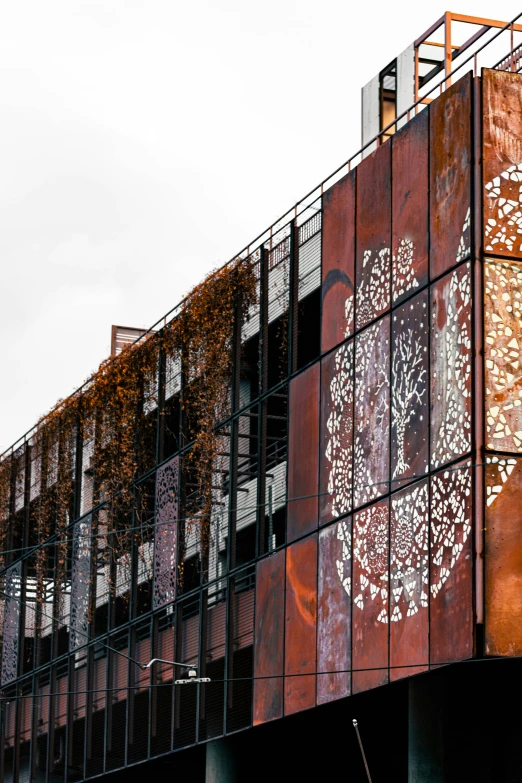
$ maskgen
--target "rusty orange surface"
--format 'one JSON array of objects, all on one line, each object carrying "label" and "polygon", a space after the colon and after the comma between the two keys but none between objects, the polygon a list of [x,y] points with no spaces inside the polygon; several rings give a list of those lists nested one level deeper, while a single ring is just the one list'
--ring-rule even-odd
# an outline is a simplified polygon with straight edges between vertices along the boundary
[{"label": "rusty orange surface", "polygon": [[472,470],[466,463],[461,463],[434,475],[430,481],[431,504],[430,511],[430,663],[435,664],[461,660],[471,657],[473,650],[473,546],[471,504],[473,483]]},{"label": "rusty orange surface", "polygon": [[483,122],[483,186],[484,252],[522,259],[522,201],[520,187],[522,180],[522,76],[515,73],[485,69],[482,73]]},{"label": "rusty orange surface", "polygon": [[320,447],[319,524],[323,525],[351,511],[352,507],[354,392],[354,340],[349,341],[326,356],[321,363]]},{"label": "rusty orange surface", "polygon": [[389,647],[388,631],[389,625],[388,612],[389,578],[388,560],[389,556],[389,501],[385,500],[375,504],[354,515],[353,520],[353,599],[352,636],[352,661],[353,665],[352,684],[353,694],[388,683]]},{"label": "rusty orange surface", "polygon": [[429,565],[429,483],[427,478],[394,494],[391,499],[390,526],[390,679],[394,680],[421,672],[428,668],[429,656],[429,585],[428,581]]},{"label": "rusty orange surface", "polygon": [[322,252],[322,324],[321,341],[322,351],[326,352],[338,344],[353,331],[354,301],[355,233],[355,210],[356,168],[336,183],[323,194]]},{"label": "rusty orange surface", "polygon": [[285,551],[281,550],[257,563],[256,575],[256,596],[254,662],[254,686],[253,723],[257,725],[283,716],[283,676],[285,616]]},{"label": "rusty orange surface", "polygon": [[427,282],[428,272],[429,226],[429,190],[428,169],[429,157],[428,144],[429,140],[428,111],[424,110],[393,136],[391,141],[392,145],[392,300],[398,302],[416,288],[422,287]]},{"label": "rusty orange surface", "polygon": [[319,534],[318,608],[317,637],[317,704],[328,702],[351,694],[351,602],[350,595],[351,581],[350,562],[344,564],[343,582],[340,578],[337,563],[344,563],[343,546],[351,547],[351,518],[346,518],[341,522],[323,529]]},{"label": "rusty orange surface", "polygon": [[317,362],[290,382],[289,409],[288,519],[287,524],[287,538],[290,542],[318,527],[318,498],[319,466],[318,462],[319,434],[319,411],[320,363]]},{"label": "rusty orange surface", "polygon": [[387,310],[390,306],[391,276],[391,145],[387,143],[380,147],[360,163],[357,170],[356,265],[356,293],[355,322],[358,330]]},{"label": "rusty orange surface", "polygon": [[471,233],[470,228],[471,180],[472,176],[471,155],[472,82],[471,74],[467,74],[448,89],[430,105],[430,274],[432,278],[437,277],[470,254]]},{"label": "rusty orange surface", "polygon": [[486,472],[487,501],[485,543],[485,621],[486,651],[488,655],[518,656],[522,654],[522,461],[505,456],[502,461],[488,465]]},{"label": "rusty orange surface", "polygon": [[294,713],[316,706],[316,646],[317,624],[317,558],[318,552],[317,533],[287,547],[286,553],[285,657],[285,668],[284,709],[285,715]]},{"label": "rusty orange surface", "polygon": [[392,336],[391,341],[392,355],[391,432],[391,468],[392,490],[399,488],[403,482],[425,475],[429,468],[429,336],[429,293],[426,289],[392,312]]}]

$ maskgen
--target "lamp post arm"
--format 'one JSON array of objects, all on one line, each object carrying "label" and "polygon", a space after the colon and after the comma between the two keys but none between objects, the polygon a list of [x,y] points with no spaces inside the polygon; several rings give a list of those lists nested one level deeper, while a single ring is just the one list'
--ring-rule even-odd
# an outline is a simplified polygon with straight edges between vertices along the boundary
[{"label": "lamp post arm", "polygon": [[153,658],[148,664],[142,664],[143,670],[151,668],[154,663],[161,663],[174,666],[178,666],[191,669],[197,670],[198,666],[193,664],[170,661],[162,659],[157,658]]}]

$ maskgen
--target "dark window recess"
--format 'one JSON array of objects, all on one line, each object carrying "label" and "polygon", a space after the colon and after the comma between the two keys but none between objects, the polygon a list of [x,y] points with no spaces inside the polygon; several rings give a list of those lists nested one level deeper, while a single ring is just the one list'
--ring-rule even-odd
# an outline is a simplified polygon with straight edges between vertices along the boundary
[{"label": "dark window recess", "polygon": [[180,404],[179,395],[175,395],[166,401],[163,412],[164,452],[163,457],[165,459],[174,454],[180,449]]},{"label": "dark window recess", "polygon": [[105,602],[96,608],[94,614],[94,635],[99,636],[107,632],[108,614],[108,604],[106,600]]},{"label": "dark window recess", "polygon": [[137,435],[139,444],[138,457],[138,473],[143,473],[153,468],[156,462],[156,446],[157,424],[157,407],[152,411],[147,413],[140,418]]},{"label": "dark window recess", "polygon": [[113,626],[118,627],[129,621],[129,591],[127,591],[122,595],[116,597],[114,601],[114,609]]},{"label": "dark window recess", "polygon": [[[44,664],[49,662],[51,658],[51,654],[52,634],[46,634],[45,636],[41,636],[38,641],[38,665],[40,666]],[[50,611],[44,606],[44,610],[47,614]]]},{"label": "dark window recess", "polygon": [[287,377],[288,367],[288,311],[285,311],[281,316],[268,325],[268,389]]},{"label": "dark window recess", "polygon": [[259,332],[242,345],[241,370],[241,379],[249,382],[249,393],[248,400],[254,399],[258,396],[259,390]]},{"label": "dark window recess", "polygon": [[317,288],[299,303],[298,316],[298,369],[302,368],[318,358],[320,351],[320,288]]},{"label": "dark window recess", "polygon": [[24,674],[33,670],[34,666],[34,657],[35,643],[33,637],[25,637],[24,642],[23,674]]},{"label": "dark window recess", "polygon": [[244,565],[255,559],[256,549],[256,524],[251,524],[237,531],[236,534],[236,566]]},{"label": "dark window recess", "polygon": [[135,616],[139,616],[146,613],[151,610],[152,588],[152,582],[150,579],[138,584],[136,596],[136,607]]},{"label": "dark window recess", "polygon": [[200,586],[201,572],[201,568],[199,555],[195,555],[184,560],[181,578],[182,586],[182,592],[186,593]]},{"label": "dark window recess", "polygon": [[60,627],[57,633],[58,637],[57,642],[57,655],[60,656],[67,653],[69,648],[69,627]]}]

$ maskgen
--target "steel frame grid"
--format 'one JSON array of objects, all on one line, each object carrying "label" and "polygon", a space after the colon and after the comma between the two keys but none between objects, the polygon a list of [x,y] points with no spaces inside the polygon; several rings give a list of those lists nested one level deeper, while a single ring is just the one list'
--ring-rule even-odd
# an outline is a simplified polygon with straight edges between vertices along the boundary
[{"label": "steel frame grid", "polygon": [[[472,251],[471,255],[472,259],[476,262],[479,260],[475,258],[474,252]],[[476,300],[475,295],[473,299],[476,308]],[[459,265],[462,264],[466,263],[465,259],[464,261],[461,261]],[[474,317],[473,321],[474,325],[476,322]],[[475,372],[476,371],[474,367],[473,372]],[[475,436],[473,440],[475,443]],[[476,388],[476,386],[474,383],[474,387]],[[475,312],[475,317],[476,315],[476,310]],[[458,458],[458,460],[462,458]]]}]

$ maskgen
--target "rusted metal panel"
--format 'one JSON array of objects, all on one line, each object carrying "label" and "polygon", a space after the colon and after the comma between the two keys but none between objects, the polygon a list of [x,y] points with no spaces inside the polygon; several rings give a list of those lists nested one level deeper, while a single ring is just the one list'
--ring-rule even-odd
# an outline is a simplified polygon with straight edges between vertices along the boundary
[{"label": "rusted metal panel", "polygon": [[431,505],[430,546],[430,663],[435,664],[461,660],[470,657],[473,651],[473,607],[472,603],[473,581],[471,520],[472,470],[464,462],[436,474],[430,480]]},{"label": "rusted metal panel", "polygon": [[429,214],[428,144],[429,138],[428,111],[424,110],[410,121],[406,126],[392,137],[392,298],[395,303],[409,293],[425,284],[428,276]]},{"label": "rusted metal panel", "polygon": [[522,452],[522,369],[520,362],[522,339],[522,267],[519,262],[497,261],[491,259],[484,262],[484,322],[485,342],[484,347],[486,402],[486,448],[498,451],[516,453]]},{"label": "rusted metal panel", "polygon": [[444,92],[430,106],[430,273],[432,278],[438,276],[469,255],[471,244],[470,215],[471,191],[471,121],[472,115],[471,92],[471,74],[467,74]]},{"label": "rusted metal panel", "polygon": [[446,275],[431,287],[431,422],[430,449],[432,469],[437,468],[471,450],[471,361],[471,270],[469,264],[464,264]]},{"label": "rusted metal panel", "polygon": [[351,518],[347,517],[337,523],[321,530],[319,536],[318,601],[317,644],[317,702],[321,704],[350,695],[351,640]]},{"label": "rusted metal panel", "polygon": [[322,263],[322,322],[321,341],[322,351],[326,352],[338,344],[346,337],[353,333],[354,318],[355,224],[355,205],[356,169],[340,180],[323,194]]},{"label": "rusted metal panel", "polygon": [[392,317],[391,404],[391,467],[392,489],[399,488],[401,479],[409,479],[427,474],[429,467],[429,444],[428,439],[429,421],[429,296],[426,289],[394,311]]},{"label": "rusted metal panel", "polygon": [[257,725],[283,716],[283,695],[285,608],[285,552],[282,550],[258,562],[256,573],[255,638],[254,651],[254,687],[253,724]]},{"label": "rusted metal panel", "polygon": [[321,421],[320,468],[319,523],[324,524],[349,512],[352,508],[353,452],[353,412],[354,384],[353,375],[354,345],[351,339],[321,361]]},{"label": "rusted metal panel", "polygon": [[317,533],[292,545],[286,548],[285,667],[284,709],[285,716],[316,706],[316,647],[317,625]]},{"label": "rusted metal panel", "polygon": [[427,669],[429,660],[429,570],[428,566],[429,548],[429,488],[427,479],[392,495],[391,502],[390,536],[390,680],[415,674]]},{"label": "rusted metal panel", "polygon": [[483,198],[484,244],[485,251],[510,257],[522,258],[522,192],[519,187],[522,180],[522,75],[505,71],[482,70],[483,108]]},{"label": "rusted metal panel", "polygon": [[[318,522],[318,487],[319,413],[320,363],[317,362],[290,382],[289,437],[288,508],[287,538],[290,542],[317,528]],[[303,498],[298,501],[292,498]]]},{"label": "rusted metal panel", "polygon": [[18,674],[19,664],[20,614],[22,595],[22,565],[19,561],[5,571],[5,602],[3,608],[1,679],[1,684],[4,685],[11,681],[15,680]]},{"label": "rusted metal panel", "polygon": [[390,396],[389,378],[390,362],[390,317],[386,316],[366,329],[356,337],[355,361],[354,494],[354,509],[386,493],[389,487],[389,438]]},{"label": "rusted metal panel", "polygon": [[486,518],[485,551],[486,585],[485,600],[486,604],[485,619],[486,653],[490,655],[522,656],[522,461],[512,458],[500,458],[494,457],[486,469]]},{"label": "rusted metal panel", "polygon": [[356,258],[356,308],[355,319],[358,330],[387,310],[390,306],[391,272],[391,144],[384,144],[359,164],[357,178]]},{"label": "rusted metal panel", "polygon": [[179,457],[175,457],[157,469],[156,476],[156,523],[154,545],[154,581],[153,604],[154,609],[167,605],[175,599],[177,582],[177,537],[178,515],[179,469]]},{"label": "rusted metal panel", "polygon": [[389,625],[388,608],[389,584],[389,508],[387,500],[375,504],[354,515],[353,522],[353,605],[352,628],[352,661],[353,665],[352,684],[353,694],[384,684],[388,681],[388,662],[389,648],[388,629]]}]

